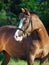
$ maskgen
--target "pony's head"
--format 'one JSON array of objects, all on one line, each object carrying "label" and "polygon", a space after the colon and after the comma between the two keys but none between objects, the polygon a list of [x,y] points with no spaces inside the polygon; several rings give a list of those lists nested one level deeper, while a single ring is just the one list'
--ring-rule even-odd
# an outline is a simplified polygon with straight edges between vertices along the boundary
[{"label": "pony's head", "polygon": [[25,8],[20,9],[22,10],[22,14],[21,12],[19,18],[20,18],[20,22],[19,26],[16,31],[14,37],[17,41],[22,41],[23,38],[31,34],[32,31],[37,28],[39,24],[37,24],[37,17],[38,19],[37,14],[33,13],[31,13]]}]

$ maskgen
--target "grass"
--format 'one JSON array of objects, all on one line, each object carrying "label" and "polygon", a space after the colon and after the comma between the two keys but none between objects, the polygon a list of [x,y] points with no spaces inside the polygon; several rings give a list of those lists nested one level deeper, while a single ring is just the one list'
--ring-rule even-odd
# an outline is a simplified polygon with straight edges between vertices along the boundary
[{"label": "grass", "polygon": [[[8,65],[27,65],[27,62],[23,60],[16,60],[16,59],[11,57],[9,62]],[[0,65],[1,65],[3,58],[4,55],[1,53],[0,56]],[[35,60],[34,65],[39,65],[40,61],[39,60]],[[49,65],[49,63],[48,61],[46,65]]]},{"label": "grass", "polygon": [[[9,63],[7,64],[10,65],[27,65],[27,62],[22,60],[17,61],[17,59],[15,62],[15,60],[11,58]],[[34,65],[39,65],[40,61],[39,63],[39,60],[36,60],[34,63]],[[46,65],[49,65],[48,61]]]}]

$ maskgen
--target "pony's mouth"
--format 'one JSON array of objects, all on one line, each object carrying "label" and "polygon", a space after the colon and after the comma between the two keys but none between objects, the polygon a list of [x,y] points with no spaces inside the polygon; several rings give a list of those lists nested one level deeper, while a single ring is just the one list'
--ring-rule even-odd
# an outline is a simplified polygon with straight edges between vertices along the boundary
[{"label": "pony's mouth", "polygon": [[22,41],[23,39],[23,37],[22,36],[18,37],[19,36],[14,36],[15,40],[18,41]]}]

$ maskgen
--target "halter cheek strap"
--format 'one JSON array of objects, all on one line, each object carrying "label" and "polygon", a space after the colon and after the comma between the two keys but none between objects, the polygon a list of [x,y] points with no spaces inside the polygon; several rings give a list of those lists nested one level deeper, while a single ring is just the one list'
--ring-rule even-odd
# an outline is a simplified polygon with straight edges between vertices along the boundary
[{"label": "halter cheek strap", "polygon": [[26,31],[31,23],[31,31],[33,27],[32,24],[32,14],[30,17],[29,23],[28,23],[26,28],[25,28],[24,32],[27,33],[27,31]]},{"label": "halter cheek strap", "polygon": [[22,31],[23,32],[22,35],[25,34],[23,35],[27,34],[28,37],[28,35],[27,30],[30,24],[31,24],[31,28],[32,26],[32,16],[30,16],[30,18],[29,23],[28,23],[26,28],[24,29],[26,30],[24,30],[20,28],[16,28]]},{"label": "halter cheek strap", "polygon": [[27,30],[30,24],[31,22],[32,24],[32,16],[30,16],[30,19],[28,24],[27,25],[26,29],[24,30]]}]

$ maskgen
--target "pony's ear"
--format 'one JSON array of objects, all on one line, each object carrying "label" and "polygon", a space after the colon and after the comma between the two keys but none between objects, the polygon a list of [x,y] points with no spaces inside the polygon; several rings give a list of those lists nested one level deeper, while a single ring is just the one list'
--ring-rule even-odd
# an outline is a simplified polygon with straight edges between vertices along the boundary
[{"label": "pony's ear", "polygon": [[28,12],[27,8],[24,8],[25,12]]},{"label": "pony's ear", "polygon": [[24,8],[27,15],[28,15],[29,17],[30,13],[26,8]]},{"label": "pony's ear", "polygon": [[30,16],[30,12],[28,10],[27,15]]},{"label": "pony's ear", "polygon": [[29,16],[30,14],[30,12],[25,8],[21,8],[22,12]]},{"label": "pony's ear", "polygon": [[22,12],[25,12],[25,9],[23,8],[21,8]]}]

